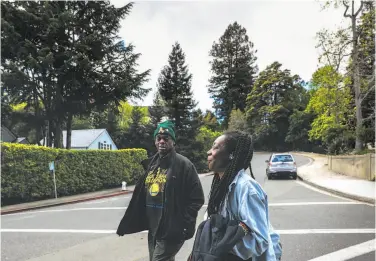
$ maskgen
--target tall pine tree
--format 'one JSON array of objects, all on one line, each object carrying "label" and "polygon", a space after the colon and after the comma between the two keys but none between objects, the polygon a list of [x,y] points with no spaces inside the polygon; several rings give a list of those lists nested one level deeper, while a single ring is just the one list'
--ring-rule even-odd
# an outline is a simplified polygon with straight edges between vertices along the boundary
[{"label": "tall pine tree", "polygon": [[144,116],[144,115],[140,107],[137,106],[133,107],[133,108],[131,116],[132,122],[130,126],[124,136],[125,141],[124,143],[124,147],[131,148],[137,148],[150,149],[150,142],[148,142],[150,137],[149,138],[150,133],[147,132],[147,126],[141,122]]},{"label": "tall pine tree", "polygon": [[173,47],[168,59],[168,64],[161,71],[158,81],[158,90],[165,103],[167,110],[167,116],[174,122],[177,136],[177,150],[181,153],[188,157],[190,157],[195,149],[191,141],[195,138],[197,130],[194,127],[194,121],[193,112],[197,104],[194,100],[191,88],[191,84],[192,74],[189,73],[185,59],[185,55],[179,43],[176,42]]},{"label": "tall pine tree", "polygon": [[154,128],[155,128],[162,118],[163,117],[167,115],[167,110],[165,101],[164,101],[159,92],[158,90],[155,94],[153,101],[153,105],[148,107],[148,110],[150,119],[150,123],[153,129]]},{"label": "tall pine tree", "polygon": [[255,64],[256,60],[254,48],[254,44],[249,39],[246,29],[236,22],[228,26],[224,33],[220,38],[218,42],[214,42],[210,54],[212,58],[211,63],[210,61],[212,76],[209,81],[209,92],[214,99],[214,108],[219,119],[223,121],[223,126],[227,129],[230,114],[233,109],[238,109],[244,113],[246,102],[246,98],[253,86],[258,68]]}]

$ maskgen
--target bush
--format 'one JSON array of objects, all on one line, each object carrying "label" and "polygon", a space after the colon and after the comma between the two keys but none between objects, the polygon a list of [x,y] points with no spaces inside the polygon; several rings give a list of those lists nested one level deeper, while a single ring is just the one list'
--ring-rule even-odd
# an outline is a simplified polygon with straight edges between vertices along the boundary
[{"label": "bush", "polygon": [[329,154],[334,154],[334,155],[347,153],[353,149],[355,144],[355,134],[349,130],[348,131],[347,126],[339,126],[330,128],[326,131],[324,138],[326,139],[324,141],[327,146],[327,150]]},{"label": "bush", "polygon": [[127,149],[114,151],[94,150],[69,150],[48,148],[44,147],[7,143],[2,143],[2,160],[1,162],[2,178],[1,182],[2,190],[1,196],[2,200],[2,205],[6,205],[50,198],[54,196],[53,178],[49,171],[49,162],[55,161],[56,179],[58,197],[90,192],[121,186],[121,182],[126,181],[128,185],[134,183],[143,173],[143,169],[140,162],[147,157],[145,149]]}]

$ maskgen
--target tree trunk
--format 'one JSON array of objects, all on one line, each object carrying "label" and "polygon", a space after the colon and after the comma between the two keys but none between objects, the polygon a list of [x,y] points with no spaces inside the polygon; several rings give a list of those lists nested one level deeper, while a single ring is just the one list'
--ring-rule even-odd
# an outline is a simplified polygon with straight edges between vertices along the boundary
[{"label": "tree trunk", "polygon": [[48,121],[47,130],[47,147],[52,147],[53,143],[53,128],[54,124],[53,120],[49,119]]},{"label": "tree trunk", "polygon": [[62,101],[62,93],[61,93],[63,89],[61,85],[61,84],[58,83],[58,86],[56,94],[56,106],[55,108],[56,120],[54,140],[54,147],[57,148],[63,148],[63,141],[62,128],[63,118]]},{"label": "tree trunk", "polygon": [[360,132],[362,128],[363,118],[361,104],[360,76],[359,63],[359,53],[358,38],[358,34],[356,26],[356,22],[358,11],[355,15],[354,10],[354,1],[352,1],[352,13],[351,17],[352,27],[352,35],[353,45],[352,56],[353,78],[353,86],[355,94],[356,119],[356,132],[355,151],[359,151],[363,149],[363,141]]},{"label": "tree trunk", "polygon": [[63,141],[62,128],[62,119],[59,117],[58,117],[56,122],[54,136],[54,148],[63,148],[63,144],[62,139]]},{"label": "tree trunk", "polygon": [[67,124],[66,137],[66,149],[71,149],[71,142],[72,126],[72,113],[70,112],[68,112]]}]

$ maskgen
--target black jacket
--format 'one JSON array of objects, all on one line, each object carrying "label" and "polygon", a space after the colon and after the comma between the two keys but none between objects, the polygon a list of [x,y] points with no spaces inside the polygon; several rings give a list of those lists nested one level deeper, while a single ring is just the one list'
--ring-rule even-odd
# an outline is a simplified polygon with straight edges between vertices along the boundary
[{"label": "black jacket", "polygon": [[[162,234],[164,240],[186,240],[192,238],[195,232],[196,219],[199,210],[204,203],[204,195],[201,183],[196,170],[192,162],[185,157],[174,151],[165,159],[168,162],[161,162],[161,165],[168,164],[167,179],[165,190],[165,207],[162,215],[162,219],[158,228],[157,237]],[[141,163],[145,167],[147,166],[144,176],[140,178],[135,187],[131,201],[118,227],[117,232],[118,236],[140,232],[148,229],[148,223],[146,215],[146,208],[145,204],[146,196],[145,180],[149,170],[153,167],[159,156],[157,155]],[[164,233],[159,233],[162,228]]]}]

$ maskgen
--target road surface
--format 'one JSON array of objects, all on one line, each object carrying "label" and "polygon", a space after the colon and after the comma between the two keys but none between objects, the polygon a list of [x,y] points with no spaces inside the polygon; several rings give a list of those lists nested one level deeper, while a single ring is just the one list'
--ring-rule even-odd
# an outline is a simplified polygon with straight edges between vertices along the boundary
[{"label": "road surface", "polygon": [[[333,196],[309,187],[300,181],[288,180],[267,180],[265,174],[266,160],[270,154],[255,154],[252,164],[256,178],[268,193],[270,219],[275,229],[280,232],[283,246],[283,260],[294,261],[303,261],[307,260],[318,261],[328,260],[333,261],[345,260],[364,261],[375,260],[375,210],[373,206]],[[33,211],[2,216],[1,225],[2,232],[1,239],[1,260],[19,261],[24,260],[39,261],[86,260],[94,261],[99,260],[113,261],[117,260],[130,261],[148,261],[147,242],[147,233],[141,233],[119,237],[114,232],[130,200],[130,195],[123,195],[117,197]],[[198,223],[202,220],[206,207],[212,176],[200,178],[205,191],[206,201],[198,216]],[[193,240],[189,240],[185,244],[175,260],[179,261],[185,261],[193,244]],[[297,157],[298,165],[307,164],[310,159],[303,157]]]}]

